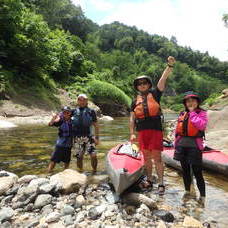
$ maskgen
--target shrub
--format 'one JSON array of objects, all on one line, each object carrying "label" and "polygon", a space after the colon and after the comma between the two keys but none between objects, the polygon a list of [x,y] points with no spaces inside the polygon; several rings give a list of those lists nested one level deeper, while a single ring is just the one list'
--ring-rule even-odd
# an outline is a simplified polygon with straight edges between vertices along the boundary
[{"label": "shrub", "polygon": [[109,83],[97,80],[93,80],[88,83],[88,92],[92,99],[95,103],[106,103],[104,102],[111,103],[122,104],[128,107],[130,106],[131,100],[122,90],[113,85]]}]

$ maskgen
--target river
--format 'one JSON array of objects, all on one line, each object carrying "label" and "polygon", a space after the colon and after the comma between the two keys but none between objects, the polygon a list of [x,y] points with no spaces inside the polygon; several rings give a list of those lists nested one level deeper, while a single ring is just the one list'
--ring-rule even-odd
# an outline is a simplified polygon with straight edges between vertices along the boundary
[{"label": "river", "polygon": [[[50,156],[53,150],[57,134],[57,129],[53,127],[34,125],[26,125],[15,128],[0,130],[0,169],[15,173],[19,176],[27,174],[43,174],[46,172]],[[161,202],[170,205],[174,214],[182,208],[183,211],[183,204],[185,205],[185,211],[182,212],[203,221],[215,221],[215,227],[228,227],[228,185],[227,183],[228,179],[220,175],[212,173],[204,172],[206,183],[206,188],[207,196],[205,208],[200,208],[194,199],[187,202],[183,202],[182,197],[184,192],[181,174],[173,169],[166,167],[165,172],[165,182],[167,187],[165,196],[161,198]],[[124,118],[117,118],[113,121],[107,122],[100,122],[100,144],[97,148],[99,163],[98,170],[101,172],[105,171],[104,162],[106,152],[115,145],[128,139],[129,135],[128,126],[128,119]],[[89,157],[86,155],[84,164],[85,170],[89,171],[91,170]],[[76,169],[75,157],[72,156],[71,168]],[[62,171],[62,167],[58,164],[54,172]],[[173,115],[169,115],[165,118],[166,120],[176,118]],[[196,188],[196,194],[198,194],[198,190]]]}]

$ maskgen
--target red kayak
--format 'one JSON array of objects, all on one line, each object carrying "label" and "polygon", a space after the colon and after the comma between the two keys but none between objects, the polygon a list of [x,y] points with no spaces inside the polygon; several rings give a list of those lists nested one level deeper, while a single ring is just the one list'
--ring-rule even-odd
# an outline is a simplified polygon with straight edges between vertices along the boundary
[{"label": "red kayak", "polygon": [[107,155],[106,162],[106,166],[107,172],[109,176],[117,194],[121,194],[122,193],[138,180],[144,173],[144,161],[142,153],[136,149],[129,143],[124,143],[126,144],[122,144],[118,145],[110,150]]},{"label": "red kayak", "polygon": [[[211,150],[203,151],[203,168],[222,174],[226,176],[228,176],[228,155],[225,154],[220,151],[214,150],[213,149]],[[173,159],[174,152],[174,148],[172,147],[164,147],[164,151],[162,153],[163,160],[166,164],[178,169],[181,169],[180,164],[181,163]]]}]

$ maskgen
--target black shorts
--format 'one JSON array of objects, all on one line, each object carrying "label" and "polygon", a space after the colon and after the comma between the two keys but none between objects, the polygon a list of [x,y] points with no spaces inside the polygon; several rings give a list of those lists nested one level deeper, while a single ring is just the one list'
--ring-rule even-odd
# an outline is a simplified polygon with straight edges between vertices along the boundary
[{"label": "black shorts", "polygon": [[52,153],[51,160],[52,161],[57,163],[62,162],[66,163],[70,163],[71,157],[71,147],[63,147],[55,146],[55,151]]},{"label": "black shorts", "polygon": [[195,147],[185,147],[177,146],[175,149],[174,155],[174,159],[180,161],[184,161],[190,164],[195,165],[201,165],[202,163],[202,151]]}]

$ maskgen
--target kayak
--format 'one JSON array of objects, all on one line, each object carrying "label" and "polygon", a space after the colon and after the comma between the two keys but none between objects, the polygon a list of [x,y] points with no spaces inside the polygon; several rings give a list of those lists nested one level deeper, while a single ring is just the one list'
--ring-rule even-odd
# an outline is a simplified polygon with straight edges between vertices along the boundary
[{"label": "kayak", "polygon": [[[210,150],[203,151],[203,168],[207,170],[214,171],[223,175],[228,176],[228,155],[227,155],[222,152],[217,150],[212,149]],[[174,152],[174,148],[172,147],[164,147],[162,154],[163,161],[168,165],[172,167],[177,169],[181,169],[180,162],[173,159]]]},{"label": "kayak", "polygon": [[116,193],[119,195],[129,188],[130,187],[140,179],[144,173],[144,159],[142,153],[137,149],[135,145],[132,146],[129,142],[124,144],[120,144],[110,150],[107,155],[106,160],[106,169],[112,183],[114,187]]}]

